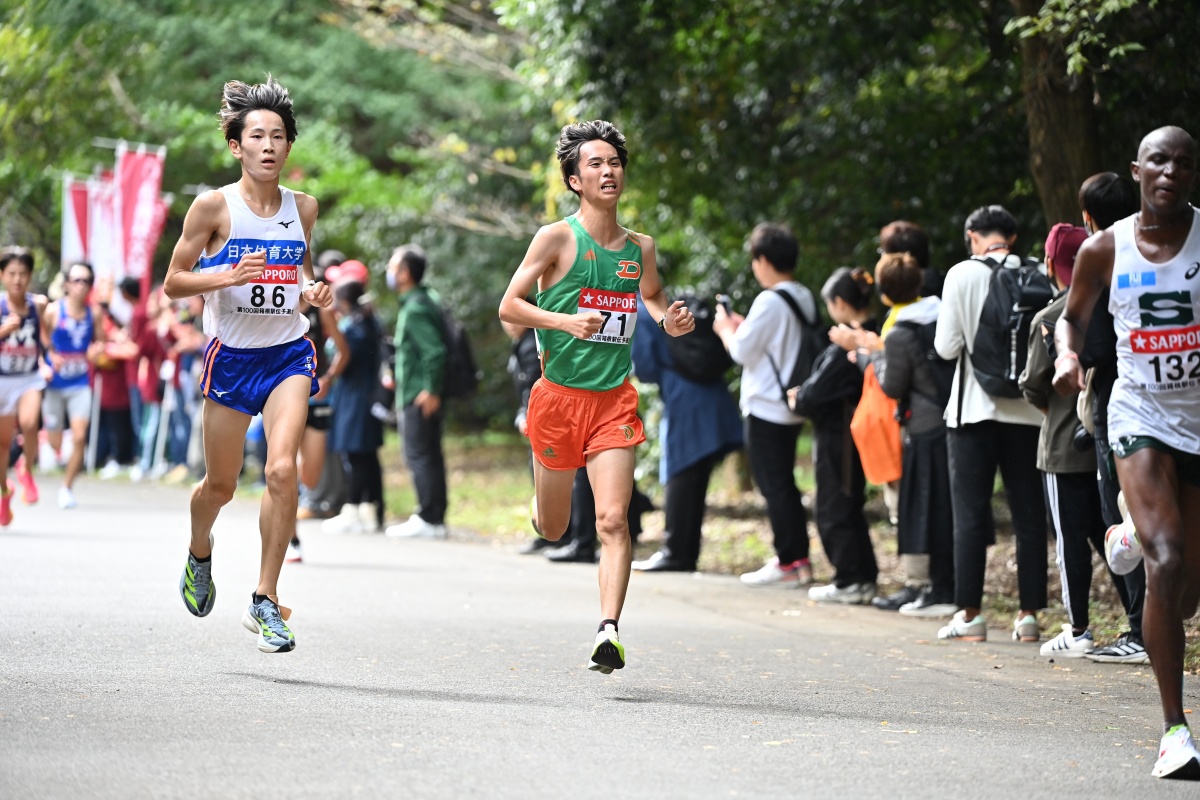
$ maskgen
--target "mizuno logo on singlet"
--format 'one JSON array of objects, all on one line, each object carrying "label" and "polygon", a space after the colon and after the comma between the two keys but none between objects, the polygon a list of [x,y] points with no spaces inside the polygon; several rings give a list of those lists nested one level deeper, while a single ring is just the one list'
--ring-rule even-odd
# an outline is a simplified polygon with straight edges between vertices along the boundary
[{"label": "mizuno logo on singlet", "polygon": [[276,224],[278,224],[286,229],[287,229],[296,221],[292,220],[286,222],[280,221]]},{"label": "mizuno logo on singlet", "polygon": [[223,391],[213,391],[212,394],[217,397],[220,398],[229,393],[230,390],[225,390]]}]

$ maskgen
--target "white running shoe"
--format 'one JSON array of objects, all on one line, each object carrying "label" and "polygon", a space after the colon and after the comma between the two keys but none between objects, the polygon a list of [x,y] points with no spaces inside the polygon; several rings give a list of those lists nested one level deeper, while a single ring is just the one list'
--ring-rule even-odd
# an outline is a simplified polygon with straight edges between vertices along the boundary
[{"label": "white running shoe", "polygon": [[116,460],[109,460],[99,472],[99,477],[103,480],[110,480],[119,476],[122,472],[122,467]]},{"label": "white running shoe", "polygon": [[625,649],[619,641],[617,631],[611,625],[607,625],[597,633],[593,650],[588,666],[589,670],[599,672],[603,674],[610,674],[616,669],[622,669],[625,665]]},{"label": "white running shoe", "polygon": [[71,489],[65,486],[61,486],[58,490],[57,495],[57,504],[60,509],[73,509],[77,505],[75,497]]},{"label": "white running shoe", "polygon": [[1128,510],[1123,491],[1120,491],[1117,498],[1118,509],[1123,520],[1121,524],[1112,526],[1107,531],[1105,537],[1105,557],[1114,574],[1123,575],[1132,572],[1143,559],[1143,550],[1133,521]]},{"label": "white running shoe", "polygon": [[1040,655],[1046,657],[1079,658],[1085,657],[1094,650],[1094,642],[1091,630],[1086,630],[1081,636],[1074,636],[1072,626],[1068,623],[1063,623],[1061,633],[1043,644],[1040,649]]},{"label": "white running shoe", "polygon": [[982,614],[978,614],[969,622],[965,621],[965,610],[959,610],[952,618],[950,623],[938,630],[938,639],[947,639],[976,642],[986,641],[987,637],[986,621]]},{"label": "white running shoe", "polygon": [[357,504],[348,504],[343,505],[339,515],[321,522],[321,532],[333,534],[355,534],[364,532]]},{"label": "white running shoe", "polygon": [[1152,777],[1189,780],[1200,780],[1200,753],[1197,749],[1187,726],[1182,724],[1174,727],[1161,738],[1159,757],[1152,771]]},{"label": "white running shoe", "polygon": [[811,584],[813,580],[811,566],[807,559],[800,560],[788,565],[781,565],[779,559],[774,557],[758,570],[742,574],[739,578],[744,585],[758,587],[768,587],[772,586],[790,588]]},{"label": "white running shoe", "polygon": [[285,563],[298,563],[302,562],[302,557],[301,544],[297,541],[293,541],[288,544],[285,556]]},{"label": "white running shoe", "polygon": [[857,605],[869,604],[876,594],[876,584],[864,582],[851,584],[844,587],[839,587],[835,584],[810,588],[808,592],[808,598],[813,601],[827,603]]},{"label": "white running shoe", "polygon": [[392,538],[420,538],[443,539],[447,536],[446,526],[442,524],[433,524],[426,521],[414,513],[409,519],[402,523],[390,526],[385,530],[385,535]]}]

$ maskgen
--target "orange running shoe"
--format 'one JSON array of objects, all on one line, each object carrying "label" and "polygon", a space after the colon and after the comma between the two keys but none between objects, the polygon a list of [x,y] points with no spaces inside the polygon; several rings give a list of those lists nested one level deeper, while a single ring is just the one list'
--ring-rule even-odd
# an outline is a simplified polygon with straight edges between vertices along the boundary
[{"label": "orange running shoe", "polygon": [[12,498],[14,489],[11,479],[0,492],[0,527],[8,527],[12,522],[14,516],[11,507]]},{"label": "orange running shoe", "polygon": [[39,499],[39,491],[32,472],[28,467],[26,460],[23,455],[17,465],[17,477],[22,489],[22,501],[27,505],[32,505],[37,503]]}]

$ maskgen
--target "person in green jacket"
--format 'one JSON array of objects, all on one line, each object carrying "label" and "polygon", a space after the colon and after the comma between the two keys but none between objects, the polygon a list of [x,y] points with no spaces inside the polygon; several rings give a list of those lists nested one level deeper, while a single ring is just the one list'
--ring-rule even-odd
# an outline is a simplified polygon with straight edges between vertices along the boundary
[{"label": "person in green jacket", "polygon": [[447,351],[443,333],[442,311],[437,297],[422,285],[428,263],[424,251],[416,245],[407,244],[395,249],[387,268],[387,283],[400,294],[400,306],[395,329],[396,364],[396,401],[404,458],[411,472],[417,499],[416,509],[407,521],[387,528],[386,536],[404,538],[444,538],[446,534],[447,485],[442,444],[443,429],[442,394]]},{"label": "person in green jacket", "polygon": [[[610,123],[598,120],[564,126],[556,149],[564,185],[580,198],[579,213],[540,228],[512,279],[499,308],[502,321],[536,329],[544,373],[531,391],[527,415],[528,432],[535,461],[535,495],[532,511],[535,530],[546,539],[558,540],[570,521],[572,487],[577,469],[586,465],[595,498],[597,534],[602,544],[599,572],[602,618],[588,668],[606,674],[625,665],[625,650],[618,640],[617,625],[629,582],[632,549],[627,512],[634,484],[634,447],[646,438],[637,415],[638,395],[628,378],[632,366],[630,348],[636,325],[638,292],[659,327],[673,337],[694,331],[694,319],[681,301],[669,303],[657,270],[655,244],[649,236],[626,229],[617,222],[617,204],[624,187],[627,152],[624,136]],[[537,288],[536,305],[525,299]]]}]

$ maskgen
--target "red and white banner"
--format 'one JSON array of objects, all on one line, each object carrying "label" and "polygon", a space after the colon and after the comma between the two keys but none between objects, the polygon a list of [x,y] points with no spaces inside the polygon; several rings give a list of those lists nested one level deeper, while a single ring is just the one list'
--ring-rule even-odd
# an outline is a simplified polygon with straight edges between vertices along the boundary
[{"label": "red and white banner", "polygon": [[111,172],[104,172],[88,181],[89,210],[88,231],[88,254],[97,278],[106,276],[118,281],[124,274],[124,256],[121,237],[119,193]]},{"label": "red and white banner", "polygon": [[72,263],[88,260],[89,233],[88,228],[89,211],[88,186],[86,182],[66,173],[63,178],[63,209],[61,243],[61,265],[64,269]]},{"label": "red and white banner", "polygon": [[142,148],[133,153],[122,146],[117,149],[116,183],[118,188],[121,241],[123,245],[123,276],[141,277],[151,272],[153,257],[162,228],[159,219],[161,200],[159,195],[165,158],[165,147],[151,153]]}]

